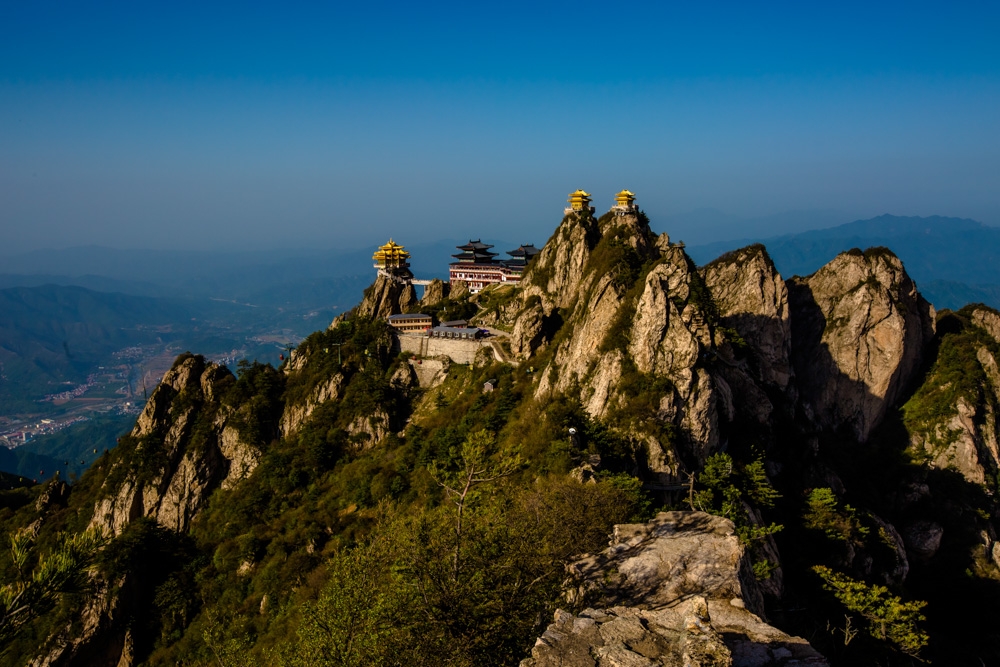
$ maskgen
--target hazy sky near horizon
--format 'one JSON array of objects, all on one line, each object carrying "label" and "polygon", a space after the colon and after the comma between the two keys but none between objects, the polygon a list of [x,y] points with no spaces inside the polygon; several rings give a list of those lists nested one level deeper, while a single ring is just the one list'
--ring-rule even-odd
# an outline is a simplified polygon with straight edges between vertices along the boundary
[{"label": "hazy sky near horizon", "polygon": [[559,222],[567,192],[585,187],[604,211],[622,186],[634,191],[656,227],[698,243],[734,233],[711,208],[738,220],[792,212],[803,228],[883,214],[960,216],[1000,225],[1000,6],[990,2],[940,3],[660,3],[313,3],[282,7],[271,3],[5,3],[0,19],[0,253],[79,245],[170,248],[361,247],[388,237],[414,242],[471,235],[543,242]]}]

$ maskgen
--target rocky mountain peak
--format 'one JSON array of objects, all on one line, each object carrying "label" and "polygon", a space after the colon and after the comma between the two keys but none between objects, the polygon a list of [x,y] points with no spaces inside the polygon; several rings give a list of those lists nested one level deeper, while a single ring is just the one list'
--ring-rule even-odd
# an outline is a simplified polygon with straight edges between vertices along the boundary
[{"label": "rocky mountain peak", "polygon": [[129,458],[122,457],[112,464],[105,481],[106,492],[95,506],[91,525],[100,527],[112,535],[119,534],[127,523],[142,517],[152,517],[165,527],[177,531],[183,531],[206,501],[212,489],[248,475],[256,465],[259,453],[241,438],[237,427],[229,422],[238,412],[236,408],[222,405],[219,400],[235,379],[226,367],[205,361],[202,356],[180,355],[153,393],[130,434],[124,438],[118,448],[135,452]]},{"label": "rocky mountain peak", "polygon": [[863,443],[874,428],[880,422],[887,408],[901,397],[923,362],[925,347],[935,333],[935,310],[921,297],[898,257],[883,247],[865,251],[855,250],[842,253],[810,277],[793,279],[788,282],[792,317],[793,361],[802,401],[819,426],[832,430],[846,428]]},{"label": "rocky mountain peak", "polygon": [[[396,280],[389,276],[380,273],[373,284],[367,288],[361,301],[351,312],[359,316],[371,319],[386,319],[392,315],[407,312],[419,303],[415,289],[412,284]],[[347,314],[337,316],[331,327],[344,320]]]},{"label": "rocky mountain peak", "polygon": [[794,374],[791,361],[791,319],[787,288],[765,248],[757,244],[726,254],[704,267],[702,273],[717,306],[722,325],[733,329],[755,353],[760,380],[784,390],[788,388]]}]

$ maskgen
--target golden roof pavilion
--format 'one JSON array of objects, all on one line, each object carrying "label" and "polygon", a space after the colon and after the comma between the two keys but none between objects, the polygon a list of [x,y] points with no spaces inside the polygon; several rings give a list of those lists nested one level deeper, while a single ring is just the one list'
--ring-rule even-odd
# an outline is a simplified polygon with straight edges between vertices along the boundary
[{"label": "golden roof pavilion", "polygon": [[568,201],[570,205],[570,209],[574,211],[582,211],[589,210],[590,206],[590,194],[579,188],[576,192],[570,193]]},{"label": "golden roof pavilion", "polygon": [[400,268],[407,268],[409,265],[407,261],[411,254],[403,248],[404,246],[396,244],[391,238],[388,243],[379,247],[377,251],[373,254],[373,259],[376,263],[376,267],[383,269]]},{"label": "golden roof pavilion", "polygon": [[615,195],[616,207],[631,209],[634,205],[635,195],[636,194],[626,189],[624,189]]}]

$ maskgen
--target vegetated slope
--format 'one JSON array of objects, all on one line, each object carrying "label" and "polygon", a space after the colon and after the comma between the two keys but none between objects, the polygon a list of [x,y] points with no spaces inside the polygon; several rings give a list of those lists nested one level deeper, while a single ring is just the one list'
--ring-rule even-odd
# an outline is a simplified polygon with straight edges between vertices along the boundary
[{"label": "vegetated slope", "polygon": [[87,421],[75,424],[55,433],[42,435],[15,449],[0,448],[0,470],[31,479],[46,479],[57,472],[64,480],[77,477],[104,452],[116,446],[118,437],[128,432],[134,423],[134,415],[97,415]]},{"label": "vegetated slope", "polygon": [[[1000,228],[987,226],[973,220],[936,216],[922,218],[883,215],[869,220],[861,220],[836,227],[773,238],[751,240],[765,243],[772,258],[783,276],[809,275],[830,261],[839,253],[855,247],[888,246],[905,262],[909,274],[920,286],[926,297],[939,308],[959,308],[967,303],[981,301],[1000,308],[997,292],[1000,282]],[[715,243],[690,248],[689,252],[697,262],[708,262],[720,254],[751,241],[747,240]]]},{"label": "vegetated slope", "polygon": [[[882,248],[846,253],[807,278],[784,281],[763,246],[739,249],[698,270],[682,248],[651,232],[644,215],[570,215],[565,218],[518,286],[494,286],[476,295],[436,287],[416,309],[474,313],[475,321],[509,331],[506,365],[487,347],[471,366],[399,355],[384,321],[364,316],[400,310],[400,295],[375,287],[357,310],[305,340],[281,369],[245,363],[235,375],[194,355],[179,358],[122,444],[104,456],[69,490],[53,485],[0,494],[0,518],[7,533],[33,524],[38,530],[20,570],[0,561],[9,582],[30,571],[33,555],[69,550],[77,569],[92,565],[95,576],[59,598],[36,586],[39,611],[0,625],[13,665],[41,655],[52,664],[518,664],[560,607],[582,613],[583,598],[559,598],[567,564],[605,548],[612,525],[649,519],[657,508],[698,509],[729,518],[753,589],[773,625],[809,639],[833,664],[959,664],[1000,659],[996,638],[997,535],[995,342],[1000,318],[986,307],[936,317],[894,254]],[[726,617],[694,606],[684,633]],[[732,635],[721,630],[711,646],[716,659],[737,651]],[[101,548],[82,538],[64,543],[88,527],[110,540]],[[632,596],[633,617],[653,612]],[[619,573],[597,570],[593,576],[607,584]],[[958,598],[976,617],[954,614]]]}]

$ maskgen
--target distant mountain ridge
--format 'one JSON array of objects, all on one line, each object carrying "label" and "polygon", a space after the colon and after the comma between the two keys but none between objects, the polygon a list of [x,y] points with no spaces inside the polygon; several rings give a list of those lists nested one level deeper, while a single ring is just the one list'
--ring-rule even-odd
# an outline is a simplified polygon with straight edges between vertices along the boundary
[{"label": "distant mountain ridge", "polygon": [[153,340],[166,334],[140,329],[144,326],[168,325],[190,320],[190,311],[176,302],[122,294],[97,292],[79,287],[45,285],[36,287],[16,287],[0,290],[0,364],[4,373],[0,385],[0,399],[6,412],[16,404],[34,401],[45,394],[53,393],[60,382],[80,382],[93,366],[120,348]]},{"label": "distant mountain ridge", "polygon": [[735,241],[727,241],[690,247],[689,253],[698,264],[704,264],[728,251],[757,242],[764,243],[782,276],[809,275],[849,248],[889,247],[903,260],[908,272],[920,286],[922,293],[939,308],[959,308],[968,303],[981,301],[995,307],[1000,305],[1000,229],[969,219],[939,216],[921,217],[904,217],[885,214],[868,220],[860,220],[835,227],[764,239],[753,237]]}]

